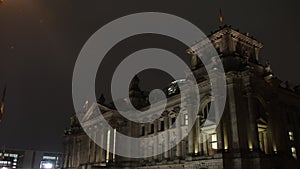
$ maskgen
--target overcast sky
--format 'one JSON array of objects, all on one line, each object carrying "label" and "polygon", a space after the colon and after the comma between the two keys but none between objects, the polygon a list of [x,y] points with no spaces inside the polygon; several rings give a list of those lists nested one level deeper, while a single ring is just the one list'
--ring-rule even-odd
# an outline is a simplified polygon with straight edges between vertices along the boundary
[{"label": "overcast sky", "polygon": [[[73,112],[72,97],[71,89],[73,68],[78,54],[86,40],[97,30],[107,23],[122,16],[138,12],[152,11],[170,13],[184,18],[195,24],[207,34],[218,29],[219,24],[218,15],[221,6],[225,23],[237,28],[242,32],[248,32],[265,45],[261,54],[261,59],[270,61],[274,74],[282,80],[287,80],[300,84],[299,48],[300,44],[300,37],[299,33],[300,27],[299,0],[284,1],[254,0],[197,0],[190,1],[186,0],[161,0],[157,1],[151,0],[68,0],[5,0],[0,6],[0,86],[1,94],[5,83],[7,83],[6,109],[0,128],[0,146],[4,145],[8,147],[54,151],[62,151],[62,137],[64,129],[68,126],[70,117]],[[119,52],[112,53],[106,67],[114,67],[114,55],[129,55],[128,51],[150,46],[160,46],[172,50],[170,45],[164,43],[141,45],[144,37],[138,37],[134,40],[130,40],[119,45]],[[97,91],[107,93],[107,87],[110,83],[101,82]],[[177,53],[184,52],[181,48],[173,48]],[[129,46],[129,50],[123,50]]]}]

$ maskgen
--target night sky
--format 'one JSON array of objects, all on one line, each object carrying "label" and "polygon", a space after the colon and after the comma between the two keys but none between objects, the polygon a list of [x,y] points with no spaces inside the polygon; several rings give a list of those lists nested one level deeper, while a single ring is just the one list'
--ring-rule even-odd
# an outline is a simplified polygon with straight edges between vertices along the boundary
[{"label": "night sky", "polygon": [[[53,0],[49,1],[43,0],[4,0],[0,5],[0,86],[1,94],[5,83],[7,83],[6,105],[3,120],[0,126],[0,146],[22,149],[34,149],[52,151],[62,151],[62,138],[64,130],[69,124],[69,118],[74,111],[72,101],[72,74],[76,59],[84,43],[93,33],[107,23],[122,16],[138,12],[147,12],[152,11],[170,13],[184,18],[195,24],[207,34],[218,29],[219,24],[218,15],[221,6],[225,23],[237,28],[242,32],[248,32],[265,45],[261,54],[261,60],[269,60],[275,75],[283,80],[288,80],[296,84],[300,84],[299,48],[300,44],[300,18],[299,9],[300,1],[294,0],[289,1],[245,0],[200,0],[187,1],[169,0],[153,1],[139,0],[135,1],[129,0]],[[157,46],[172,50],[172,44],[177,42],[165,38],[164,43],[158,43],[154,45],[153,41],[158,40],[154,35],[148,43],[149,36],[140,36],[123,42],[114,49],[119,49],[106,56],[110,60],[103,66],[112,69],[119,62],[115,55],[125,57],[133,51],[144,47]],[[108,95],[109,80],[103,80],[96,83],[98,87],[96,92]],[[174,50],[184,56],[185,47],[178,45]],[[147,88],[152,88],[151,83],[147,83],[147,78],[142,79],[142,84]],[[99,69],[106,78],[111,71]],[[145,45],[140,45],[146,41]]]}]

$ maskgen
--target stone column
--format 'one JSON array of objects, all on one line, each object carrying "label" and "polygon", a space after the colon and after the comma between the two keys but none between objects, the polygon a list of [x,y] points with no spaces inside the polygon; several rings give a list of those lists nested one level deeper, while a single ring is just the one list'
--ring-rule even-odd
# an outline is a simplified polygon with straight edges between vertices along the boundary
[{"label": "stone column", "polygon": [[176,157],[180,159],[182,158],[182,145],[181,141],[180,137],[181,139],[181,133],[182,135],[181,130],[182,118],[185,118],[181,116],[183,114],[179,114],[177,115],[176,126],[176,143],[177,141],[176,150]]},{"label": "stone column", "polygon": [[66,151],[64,158],[64,168],[70,167],[68,166],[69,160],[69,141],[66,141],[65,146],[65,153]]},{"label": "stone column", "polygon": [[230,121],[231,133],[231,141],[229,145],[229,149],[231,149],[234,151],[239,151],[240,147],[239,140],[238,128],[237,124],[236,107],[235,99],[234,88],[233,79],[229,79],[231,80],[227,83],[228,91],[228,101]]},{"label": "stone column", "polygon": [[[157,136],[158,130],[158,124],[160,121],[159,120],[156,120],[153,122],[154,126],[154,135]],[[154,147],[153,148],[154,154],[157,154],[158,150],[158,142],[157,137],[154,141],[153,139],[154,143],[153,145]],[[158,159],[158,155],[156,155],[153,157],[155,161],[156,160]]]},{"label": "stone column", "polygon": [[101,162],[100,159],[101,151],[101,147],[100,149],[99,143],[101,146],[100,140],[101,142],[101,129],[100,125],[97,125],[96,135],[95,144],[96,142],[95,149],[95,155],[96,153],[95,158],[95,162],[97,163]]},{"label": "stone column", "polygon": [[222,128],[222,124],[220,121],[219,126],[218,125],[216,129],[217,139],[217,148],[218,150],[222,150],[223,148],[223,141],[224,143]]},{"label": "stone column", "polygon": [[196,96],[194,91],[189,91],[189,88],[193,86],[194,85],[191,81],[187,80],[186,82],[187,86],[185,98],[185,103],[188,116],[188,131],[190,128],[190,131],[188,135],[188,155],[192,156],[193,154],[194,156],[195,149],[194,145],[195,131],[195,127],[193,127],[194,123],[193,122],[195,119],[198,112],[194,112],[197,110],[199,111],[197,106],[196,108],[196,105],[200,104],[195,102],[196,101],[198,96]]},{"label": "stone column", "polygon": [[208,155],[208,145],[207,134],[202,134],[203,144],[203,153],[204,155]]},{"label": "stone column", "polygon": [[90,154],[90,159],[89,161],[90,163],[94,163],[95,161],[95,142],[93,141],[96,137],[96,134],[94,126],[93,126],[91,130],[91,135],[92,133],[90,140],[90,152],[89,156]]},{"label": "stone column", "polygon": [[72,140],[70,140],[69,144],[70,142],[69,149],[68,162],[68,167],[71,168],[72,166],[72,146],[73,148],[72,144]]},{"label": "stone column", "polygon": [[[235,85],[233,81],[234,76],[235,75],[232,75],[233,77],[229,77],[227,80],[227,104],[229,112],[229,120],[230,118],[229,124],[230,132],[228,132],[232,135],[227,137],[231,137],[231,138],[227,140],[230,140],[229,144],[229,148],[228,148],[231,153],[236,156],[240,156],[240,143],[238,130],[239,130],[237,121],[238,121],[237,117],[236,102],[236,98],[234,89]],[[238,169],[242,168],[242,162],[241,158],[236,158],[232,159],[228,159],[227,161],[223,161],[231,165],[233,169]]]},{"label": "stone column", "polygon": [[[147,158],[149,151],[149,147],[147,146],[149,146],[147,142],[145,142],[144,145],[145,152],[143,153],[145,153],[145,157],[144,160],[145,160],[149,159]],[[148,136],[149,130],[149,126],[147,123],[143,126],[145,127],[145,132],[144,137],[147,138]]]},{"label": "stone column", "polygon": [[203,140],[203,134],[201,130],[201,126],[200,128],[199,135],[199,142],[200,140],[199,147],[199,154],[202,155],[204,154],[203,143],[204,143]]},{"label": "stone column", "polygon": [[80,163],[81,147],[81,140],[78,140],[77,143],[77,162],[76,166],[79,167]]},{"label": "stone column", "polygon": [[248,138],[249,144],[248,142],[249,149],[251,149],[257,151],[259,150],[259,141],[258,136],[257,119],[257,111],[256,113],[253,109],[255,106],[253,98],[253,94],[251,90],[252,90],[250,86],[248,85],[247,84],[246,88],[248,103],[248,111],[249,125]]},{"label": "stone column", "polygon": [[167,131],[169,128],[169,117],[167,116],[165,117],[164,118],[164,127],[166,132],[165,132],[166,134],[165,139],[163,145],[164,143],[164,157],[165,159],[169,159],[169,153],[168,149],[169,143],[169,131]]},{"label": "stone column", "polygon": [[195,128],[195,142],[194,147],[195,145],[195,150],[194,154],[195,152],[198,156],[200,153],[200,145],[201,141],[200,138],[201,140],[200,135],[200,129],[201,131],[200,127],[199,116],[197,116],[194,128]]},{"label": "stone column", "polygon": [[[244,84],[247,97],[248,105],[248,124],[247,131],[248,141],[248,145],[249,151],[252,151],[252,156],[255,157],[259,157],[260,150],[259,149],[259,138],[258,134],[257,117],[258,114],[254,108],[256,107],[256,105],[254,97],[254,91],[251,85],[251,73],[246,72],[248,73],[244,75]],[[251,160],[252,164],[252,168],[258,169],[261,168],[261,162],[258,160],[253,159]]]},{"label": "stone column", "polygon": [[[188,122],[189,124],[188,123],[189,127],[190,127],[192,128],[188,135],[188,155],[193,155],[194,153],[194,127],[192,127],[192,120],[189,120],[193,117],[189,118]],[[189,115],[191,114],[193,113],[189,113]]]},{"label": "stone column", "polygon": [[[105,137],[104,133],[105,135],[105,130],[103,129],[101,129],[100,138],[100,144],[101,146],[105,146],[104,142],[105,144]],[[101,163],[105,162],[105,152],[104,148],[100,147],[100,161]]]},{"label": "stone column", "polygon": [[76,161],[75,160],[76,156],[75,152],[76,144],[76,138],[73,138],[72,143],[72,158],[71,156],[72,160],[72,165],[70,166],[75,167]]}]

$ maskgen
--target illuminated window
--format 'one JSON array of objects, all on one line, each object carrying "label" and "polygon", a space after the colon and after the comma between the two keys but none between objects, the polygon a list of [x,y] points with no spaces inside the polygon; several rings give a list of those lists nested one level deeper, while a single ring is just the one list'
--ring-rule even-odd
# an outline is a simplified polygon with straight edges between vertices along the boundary
[{"label": "illuminated window", "polygon": [[296,148],[295,147],[291,147],[292,157],[293,155],[294,159],[297,159]]},{"label": "illuminated window", "polygon": [[40,168],[43,169],[49,169],[53,168],[53,164],[51,162],[43,161],[42,161],[40,165]]},{"label": "illuminated window", "polygon": [[9,154],[9,157],[16,157],[14,158],[18,157],[18,154]]},{"label": "illuminated window", "polygon": [[52,156],[43,156],[43,159],[56,160],[56,157]]},{"label": "illuminated window", "polygon": [[184,125],[188,125],[188,114],[185,114],[184,117]]},{"label": "illuminated window", "polygon": [[290,141],[294,141],[294,136],[292,131],[289,132],[289,137]]},{"label": "illuminated window", "polygon": [[212,142],[211,140],[211,145],[212,149],[215,149],[216,151],[217,147],[217,134],[212,134],[211,136]]}]

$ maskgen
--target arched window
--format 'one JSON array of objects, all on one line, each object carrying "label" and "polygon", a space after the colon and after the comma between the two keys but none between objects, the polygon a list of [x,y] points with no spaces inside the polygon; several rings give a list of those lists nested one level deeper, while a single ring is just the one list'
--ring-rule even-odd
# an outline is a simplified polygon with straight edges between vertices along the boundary
[{"label": "arched window", "polygon": [[202,110],[201,114],[200,115],[200,120],[199,118],[200,122],[201,127],[202,126],[206,120],[208,115],[211,109],[211,112],[214,111],[214,106],[213,108],[214,103],[215,102],[211,101],[209,102],[208,102]]}]

